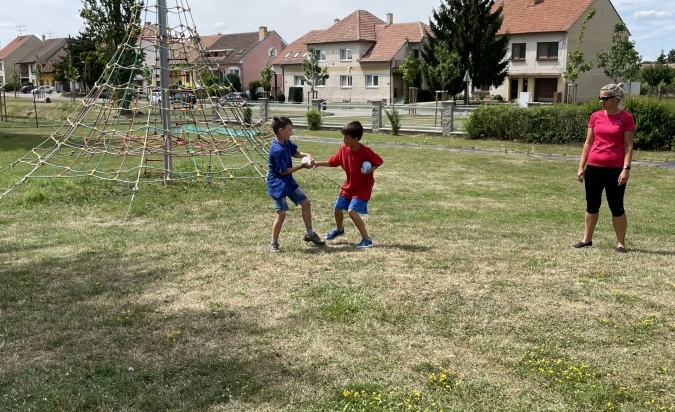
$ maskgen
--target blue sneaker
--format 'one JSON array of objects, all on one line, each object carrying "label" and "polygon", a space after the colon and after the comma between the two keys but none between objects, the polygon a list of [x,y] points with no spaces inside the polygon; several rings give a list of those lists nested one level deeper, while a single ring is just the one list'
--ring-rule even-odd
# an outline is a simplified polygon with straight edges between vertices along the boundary
[{"label": "blue sneaker", "polygon": [[358,248],[369,248],[373,246],[373,243],[371,239],[369,238],[362,238],[362,240],[355,246]]},{"label": "blue sneaker", "polygon": [[333,228],[331,231],[326,234],[326,239],[329,240],[333,239],[339,236],[344,235],[345,232],[344,229],[340,230],[336,228]]}]

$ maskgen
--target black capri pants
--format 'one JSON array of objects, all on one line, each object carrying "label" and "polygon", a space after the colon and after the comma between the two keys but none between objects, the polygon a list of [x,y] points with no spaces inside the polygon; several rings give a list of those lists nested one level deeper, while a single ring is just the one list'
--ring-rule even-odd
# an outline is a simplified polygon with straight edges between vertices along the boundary
[{"label": "black capri pants", "polygon": [[622,172],[623,168],[612,168],[587,165],[585,171],[584,179],[587,205],[586,212],[590,214],[595,214],[599,213],[603,189],[605,190],[607,201],[613,217],[621,217],[625,212],[623,202],[626,185],[618,185],[619,176]]}]

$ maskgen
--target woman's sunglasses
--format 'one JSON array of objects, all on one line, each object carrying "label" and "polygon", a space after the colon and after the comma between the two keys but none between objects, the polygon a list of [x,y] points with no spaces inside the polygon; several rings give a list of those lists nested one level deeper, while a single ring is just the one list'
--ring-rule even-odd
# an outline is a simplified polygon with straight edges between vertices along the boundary
[{"label": "woman's sunglasses", "polygon": [[609,100],[611,98],[616,97],[614,96],[600,96],[599,99],[600,101],[605,102]]}]

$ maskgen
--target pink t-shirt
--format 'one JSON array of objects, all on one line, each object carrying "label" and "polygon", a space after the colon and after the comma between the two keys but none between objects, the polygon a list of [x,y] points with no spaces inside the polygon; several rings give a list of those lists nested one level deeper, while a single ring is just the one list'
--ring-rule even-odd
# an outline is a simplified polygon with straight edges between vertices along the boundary
[{"label": "pink t-shirt", "polygon": [[624,132],[637,130],[636,129],[632,114],[624,110],[616,114],[612,115],[606,114],[604,110],[593,112],[589,120],[588,127],[593,129],[594,136],[594,140],[588,156],[587,164],[594,166],[605,167],[623,167],[625,153],[624,146]]}]

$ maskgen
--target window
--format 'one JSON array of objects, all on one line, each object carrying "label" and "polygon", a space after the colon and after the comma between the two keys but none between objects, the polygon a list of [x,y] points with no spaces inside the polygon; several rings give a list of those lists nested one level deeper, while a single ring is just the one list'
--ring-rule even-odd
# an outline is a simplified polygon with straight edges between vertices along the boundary
[{"label": "window", "polygon": [[379,77],[375,75],[366,75],[366,87],[370,87],[374,88],[378,87],[378,85]]},{"label": "window", "polygon": [[294,76],[294,86],[304,87],[304,80],[302,76]]},{"label": "window", "polygon": [[326,79],[324,78],[318,78],[316,81],[316,82],[315,86],[320,87],[325,87],[326,85]]},{"label": "window", "polygon": [[551,42],[549,43],[537,43],[537,59],[558,59],[558,42]]},{"label": "window", "polygon": [[524,43],[513,43],[512,46],[512,54],[511,59],[514,60],[524,60],[526,57],[525,53],[526,51],[526,44]]},{"label": "window", "polygon": [[413,55],[415,58],[419,58],[419,49],[414,49],[413,51]]},{"label": "window", "polygon": [[229,68],[228,70],[228,74],[234,74],[240,77],[240,72],[239,68]]},{"label": "window", "polygon": [[293,58],[295,58],[299,56],[300,52],[296,52],[293,56]]},{"label": "window", "polygon": [[340,78],[340,86],[344,88],[348,87],[352,87],[352,77],[351,75],[345,76],[346,75],[341,75]]},{"label": "window", "polygon": [[351,61],[352,59],[351,49],[341,49],[340,52],[340,60],[343,61]]},{"label": "window", "polygon": [[325,61],[326,59],[326,50],[319,50],[318,53],[318,60],[321,61]]}]

